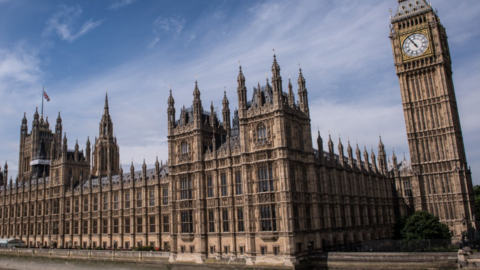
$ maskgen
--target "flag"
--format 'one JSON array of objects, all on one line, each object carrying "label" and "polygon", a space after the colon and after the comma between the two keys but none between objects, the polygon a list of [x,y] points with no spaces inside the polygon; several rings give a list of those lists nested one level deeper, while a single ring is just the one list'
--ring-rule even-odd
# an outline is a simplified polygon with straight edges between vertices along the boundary
[{"label": "flag", "polygon": [[44,91],[43,90],[44,98],[48,101],[46,102],[50,101],[50,99],[46,92]]}]

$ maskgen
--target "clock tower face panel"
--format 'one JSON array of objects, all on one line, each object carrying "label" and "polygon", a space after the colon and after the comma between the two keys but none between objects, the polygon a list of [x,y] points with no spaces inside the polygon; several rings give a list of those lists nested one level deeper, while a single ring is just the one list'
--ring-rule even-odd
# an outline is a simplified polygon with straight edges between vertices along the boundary
[{"label": "clock tower face panel", "polygon": [[426,52],[429,43],[428,39],[425,35],[421,33],[416,33],[418,34],[414,34],[407,36],[403,43],[403,52],[407,55],[411,57],[414,57],[419,56]]}]

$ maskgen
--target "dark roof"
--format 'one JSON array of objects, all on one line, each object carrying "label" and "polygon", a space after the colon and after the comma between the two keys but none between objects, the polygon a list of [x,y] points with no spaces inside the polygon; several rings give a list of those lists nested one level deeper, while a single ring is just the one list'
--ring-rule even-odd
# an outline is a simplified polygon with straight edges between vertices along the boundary
[{"label": "dark roof", "polygon": [[405,0],[407,1],[400,2],[398,6],[397,10],[392,18],[392,22],[400,21],[400,20],[411,17],[428,12],[428,11],[432,11],[432,7],[428,4],[427,4],[425,0]]}]

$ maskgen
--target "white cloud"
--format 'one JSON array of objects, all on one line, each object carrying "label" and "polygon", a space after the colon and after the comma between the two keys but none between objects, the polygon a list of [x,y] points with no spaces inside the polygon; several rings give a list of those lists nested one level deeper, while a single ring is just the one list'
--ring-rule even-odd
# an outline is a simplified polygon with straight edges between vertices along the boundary
[{"label": "white cloud", "polygon": [[82,13],[82,9],[78,6],[66,7],[68,6],[61,6],[59,11],[53,14],[47,22],[47,26],[44,32],[44,35],[48,35],[54,32],[58,34],[62,40],[65,40],[69,42],[72,42],[79,38],[100,25],[102,24],[102,20],[94,21],[90,19],[83,23],[79,30],[74,30],[76,23],[80,17]]},{"label": "white cloud", "polygon": [[40,61],[35,53],[34,54],[31,50],[30,53],[26,52],[24,47],[20,45],[15,50],[11,51],[4,49],[0,49],[0,84],[4,84],[8,81],[12,80],[19,83],[25,83],[29,84],[33,83],[37,81],[41,72],[39,65]]},{"label": "white cloud", "polygon": [[138,0],[123,0],[114,3],[107,9],[114,10],[125,7],[126,6],[132,4]]},{"label": "white cloud", "polygon": [[172,35],[170,36],[177,37],[181,33],[185,23],[185,19],[178,16],[174,16],[167,18],[160,16],[154,21],[152,31],[154,35],[154,40],[146,47],[150,48],[154,47],[160,40],[160,36],[162,33],[168,35]]}]

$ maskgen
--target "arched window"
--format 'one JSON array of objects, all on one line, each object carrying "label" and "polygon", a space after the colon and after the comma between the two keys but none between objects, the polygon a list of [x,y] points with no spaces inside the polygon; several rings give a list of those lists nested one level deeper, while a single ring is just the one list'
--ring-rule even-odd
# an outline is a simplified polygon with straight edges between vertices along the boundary
[{"label": "arched window", "polygon": [[266,128],[264,124],[260,124],[257,129],[257,134],[258,142],[261,143],[266,142],[267,140],[267,135]]},{"label": "arched window", "polygon": [[189,151],[189,146],[187,142],[183,141],[181,144],[181,151],[182,155],[187,155]]}]

